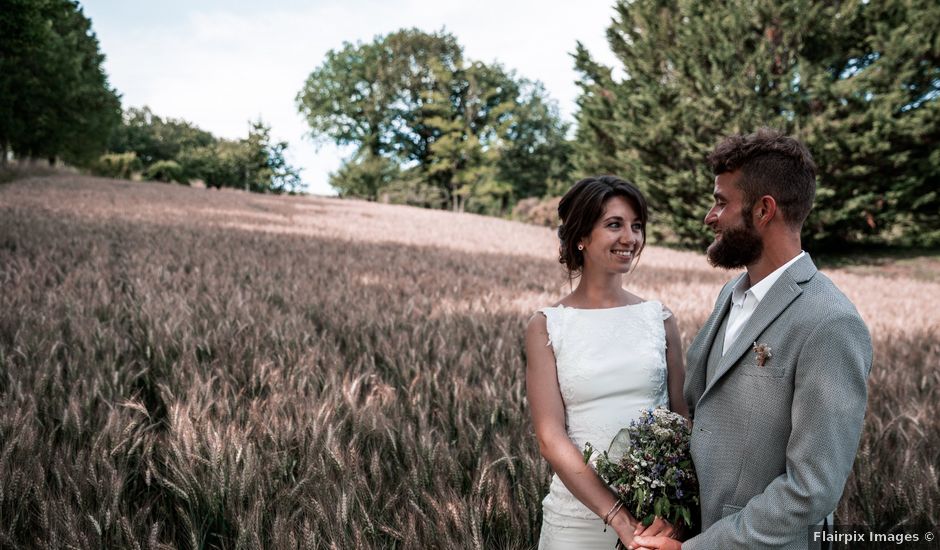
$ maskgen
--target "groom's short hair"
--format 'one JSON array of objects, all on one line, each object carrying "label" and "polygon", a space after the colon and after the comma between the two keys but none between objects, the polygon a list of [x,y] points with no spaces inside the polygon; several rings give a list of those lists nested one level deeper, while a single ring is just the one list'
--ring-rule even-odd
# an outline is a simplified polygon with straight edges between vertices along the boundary
[{"label": "groom's short hair", "polygon": [[741,176],[737,183],[743,194],[744,208],[749,210],[761,196],[770,195],[775,199],[785,221],[794,229],[800,228],[811,210],[816,190],[816,167],[811,154],[803,143],[771,128],[760,128],[756,132],[746,135],[730,135],[718,144],[708,158],[714,175],[741,170]]}]

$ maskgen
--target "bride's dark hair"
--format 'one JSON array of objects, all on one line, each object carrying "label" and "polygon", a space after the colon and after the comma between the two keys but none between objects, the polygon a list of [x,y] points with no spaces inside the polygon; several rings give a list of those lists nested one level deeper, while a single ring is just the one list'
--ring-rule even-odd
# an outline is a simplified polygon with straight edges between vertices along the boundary
[{"label": "bride's dark hair", "polygon": [[646,243],[646,227],[648,219],[648,208],[646,200],[640,191],[631,183],[612,175],[585,178],[577,182],[562,198],[558,207],[558,213],[562,223],[558,228],[560,243],[559,262],[565,266],[570,280],[580,275],[584,264],[584,254],[576,248],[579,241],[590,234],[595,224],[603,213],[606,201],[615,196],[622,196],[635,210],[642,228],[643,243],[636,255],[637,261]]}]

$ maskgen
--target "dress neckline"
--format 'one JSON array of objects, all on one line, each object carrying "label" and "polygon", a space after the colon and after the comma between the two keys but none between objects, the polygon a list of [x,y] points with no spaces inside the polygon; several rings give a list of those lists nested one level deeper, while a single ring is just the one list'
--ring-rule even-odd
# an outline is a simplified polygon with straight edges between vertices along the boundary
[{"label": "dress neckline", "polygon": [[578,311],[608,311],[631,308],[655,302],[655,300],[648,300],[633,304],[629,304],[604,308],[581,308],[568,306],[561,304],[552,307],[563,309]]}]

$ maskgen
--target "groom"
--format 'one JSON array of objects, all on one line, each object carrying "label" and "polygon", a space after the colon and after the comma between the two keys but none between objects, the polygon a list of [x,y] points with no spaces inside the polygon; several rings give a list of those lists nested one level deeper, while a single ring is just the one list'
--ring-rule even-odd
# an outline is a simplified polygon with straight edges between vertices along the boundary
[{"label": "groom", "polygon": [[[727,137],[708,158],[715,174],[714,205],[704,220],[716,235],[706,254],[712,265],[728,269],[747,268],[745,272],[724,286],[718,297],[715,309],[689,348],[684,394],[694,419],[691,449],[700,484],[702,533],[681,544],[682,549],[695,550],[820,547],[809,533],[811,525],[818,531],[832,526],[832,515],[840,499],[858,447],[866,404],[866,383],[872,361],[871,336],[853,305],[801,250],[800,229],[811,208],[815,193],[815,166],[807,148],[797,140],[763,128],[752,135]],[[680,549],[679,542],[661,535],[672,531],[659,520],[633,541],[632,547]]]}]

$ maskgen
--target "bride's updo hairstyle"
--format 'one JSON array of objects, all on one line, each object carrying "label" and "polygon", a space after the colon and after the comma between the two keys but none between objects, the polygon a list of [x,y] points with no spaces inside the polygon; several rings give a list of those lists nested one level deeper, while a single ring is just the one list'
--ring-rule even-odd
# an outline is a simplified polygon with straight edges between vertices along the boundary
[{"label": "bride's updo hairstyle", "polygon": [[646,227],[648,219],[648,205],[642,193],[631,183],[612,175],[585,178],[577,182],[562,198],[558,207],[558,213],[562,223],[558,228],[558,234],[560,241],[560,252],[559,261],[567,271],[570,279],[580,276],[584,263],[583,253],[576,248],[580,240],[590,235],[595,224],[603,214],[606,201],[615,196],[621,196],[634,208],[642,227],[643,243],[635,255],[637,261],[646,243]]}]

